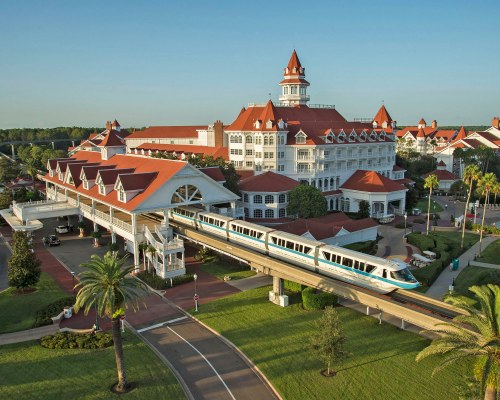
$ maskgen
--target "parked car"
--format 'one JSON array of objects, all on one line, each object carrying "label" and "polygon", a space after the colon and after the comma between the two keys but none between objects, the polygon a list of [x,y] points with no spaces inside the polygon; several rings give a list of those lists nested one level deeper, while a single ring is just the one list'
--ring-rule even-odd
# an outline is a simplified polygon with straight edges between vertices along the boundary
[{"label": "parked car", "polygon": [[421,210],[417,208],[413,208],[412,213],[412,215],[416,216],[421,215]]},{"label": "parked car", "polygon": [[69,226],[65,225],[60,225],[55,228],[55,232],[60,234],[69,233],[70,231],[70,230]]},{"label": "parked car", "polygon": [[57,236],[55,235],[51,235],[48,237],[44,237],[43,239],[44,243],[50,247],[52,246],[56,246],[61,244],[61,242]]}]

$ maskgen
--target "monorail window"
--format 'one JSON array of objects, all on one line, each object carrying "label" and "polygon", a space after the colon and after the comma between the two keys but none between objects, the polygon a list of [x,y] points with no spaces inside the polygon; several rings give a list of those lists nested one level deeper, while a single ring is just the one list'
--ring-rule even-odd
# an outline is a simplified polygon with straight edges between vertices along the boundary
[{"label": "monorail window", "polygon": [[342,257],[340,255],[336,255],[336,259],[335,261],[336,263],[341,265],[341,261]]},{"label": "monorail window", "polygon": [[273,244],[277,244],[277,238],[275,237],[271,237],[271,239],[273,243]]},{"label": "monorail window", "polygon": [[376,267],[372,265],[368,264],[366,264],[365,272],[369,273],[373,271]]},{"label": "monorail window", "polygon": [[294,250],[294,244],[293,242],[287,241],[286,244],[286,248],[291,249],[289,250]]},{"label": "monorail window", "polygon": [[295,246],[295,251],[301,252],[302,254],[303,250],[303,245],[296,243]]},{"label": "monorail window", "polygon": [[331,257],[332,255],[330,253],[324,252],[323,253],[324,258],[328,261],[331,261]]},{"label": "monorail window", "polygon": [[311,251],[311,247],[304,246],[304,253],[307,254]]},{"label": "monorail window", "polygon": [[348,267],[352,268],[353,264],[353,260],[348,258],[346,258],[344,257],[342,261],[343,261],[342,264],[343,265],[347,267]]}]

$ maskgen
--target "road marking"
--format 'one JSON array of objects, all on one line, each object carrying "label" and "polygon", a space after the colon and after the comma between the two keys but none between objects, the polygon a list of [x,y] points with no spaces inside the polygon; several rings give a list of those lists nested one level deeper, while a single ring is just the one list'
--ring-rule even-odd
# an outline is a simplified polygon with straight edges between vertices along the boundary
[{"label": "road marking", "polygon": [[140,333],[150,330],[165,326],[165,325],[180,321],[188,318],[186,317],[188,316],[184,316],[164,322],[160,323],[144,328],[138,330],[139,334]]},{"label": "road marking", "polygon": [[217,376],[226,389],[233,400],[237,400],[236,399],[222,378],[218,373],[214,367],[210,362],[200,351],[184,338],[170,327],[167,327],[170,331],[176,335],[181,339],[200,355],[207,363],[211,368]]}]

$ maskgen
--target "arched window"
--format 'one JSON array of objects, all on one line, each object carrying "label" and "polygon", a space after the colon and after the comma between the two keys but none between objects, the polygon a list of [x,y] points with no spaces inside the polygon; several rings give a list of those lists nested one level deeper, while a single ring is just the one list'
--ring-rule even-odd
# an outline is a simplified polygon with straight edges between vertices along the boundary
[{"label": "arched window", "polygon": [[264,145],[269,145],[269,140],[268,136],[264,136]]},{"label": "arched window", "polygon": [[265,218],[274,218],[274,210],[270,209],[266,209],[268,210],[265,210]]},{"label": "arched window", "polygon": [[344,208],[344,197],[341,197],[340,200],[340,211],[345,211]]},{"label": "arched window", "polygon": [[274,203],[274,196],[272,195],[266,195],[265,198],[265,204],[270,204]]},{"label": "arched window", "polygon": [[285,208],[281,208],[280,210],[279,208],[279,218],[283,218],[286,217],[286,210]]},{"label": "arched window", "polygon": [[286,95],[288,94],[288,86],[284,86],[283,89],[283,94]]},{"label": "arched window", "polygon": [[292,96],[293,94],[297,94],[297,88],[296,86],[292,86],[291,88],[291,92]]},{"label": "arched window", "polygon": [[243,195],[243,202],[249,203],[248,202],[248,195],[249,194],[245,193]]},{"label": "arched window", "polygon": [[251,144],[253,141],[253,140],[252,136],[248,135],[247,135],[245,139],[245,140],[247,144]]},{"label": "arched window", "polygon": [[324,188],[326,189],[328,186],[328,178],[325,178],[324,181]]},{"label": "arched window", "polygon": [[334,210],[334,199],[330,199],[330,208],[329,206],[330,211],[333,210]]},{"label": "arched window", "polygon": [[262,215],[262,210],[258,209],[254,210],[254,218],[262,218],[263,214]]},{"label": "arched window", "polygon": [[345,212],[349,212],[350,210],[350,202],[349,198],[346,198],[345,201],[344,210]]},{"label": "arched window", "polygon": [[179,187],[173,194],[171,199],[171,203],[183,203],[198,202],[202,199],[202,195],[198,188],[192,185],[185,184]]},{"label": "arched window", "polygon": [[240,134],[238,137],[238,143],[242,143],[243,138],[242,137]]},{"label": "arched window", "polygon": [[281,204],[286,203],[286,194],[280,194],[279,197],[279,203]]},{"label": "arched window", "polygon": [[260,195],[254,195],[254,196],[253,200],[254,204],[262,204],[262,196]]},{"label": "arched window", "polygon": [[330,188],[333,189],[334,187],[334,178],[332,178],[334,177],[330,178]]},{"label": "arched window", "polygon": [[321,178],[318,182],[318,188],[320,188],[321,190],[322,186],[323,180],[322,182]]}]

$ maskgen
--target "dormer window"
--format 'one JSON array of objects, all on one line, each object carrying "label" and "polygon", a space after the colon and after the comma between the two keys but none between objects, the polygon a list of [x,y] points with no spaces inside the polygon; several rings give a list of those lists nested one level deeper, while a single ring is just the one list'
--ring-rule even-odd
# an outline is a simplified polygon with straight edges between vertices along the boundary
[{"label": "dormer window", "polygon": [[260,129],[261,125],[261,124],[260,120],[256,120],[255,123],[255,127],[256,129]]},{"label": "dormer window", "polygon": [[326,143],[333,143],[334,136],[332,131],[331,131],[327,134],[326,139]]},{"label": "dormer window", "polygon": [[281,118],[278,122],[278,127],[280,130],[284,129],[284,127],[285,125],[283,120]]},{"label": "dormer window", "polygon": [[87,190],[89,190],[89,182],[86,180],[84,180],[83,183],[83,188]]},{"label": "dormer window", "polygon": [[271,120],[268,120],[266,123],[266,129],[271,129],[273,124]]},{"label": "dormer window", "polygon": [[349,136],[349,142],[354,142],[357,136],[355,132],[353,130]]},{"label": "dormer window", "polygon": [[345,141],[345,137],[346,137],[345,133],[343,132],[344,131],[340,132],[337,138],[337,140],[339,143],[343,143]]},{"label": "dormer window", "polygon": [[126,194],[125,192],[121,187],[118,191],[118,199],[120,202],[124,202],[125,204],[126,200]]},{"label": "dormer window", "polygon": [[359,139],[360,141],[365,142],[367,137],[367,135],[365,131],[364,131],[360,134]]},{"label": "dormer window", "polygon": [[296,144],[304,144],[306,143],[306,139],[307,137],[304,132],[300,131],[295,137],[296,137]]},{"label": "dormer window", "polygon": [[104,195],[106,195],[106,191],[105,186],[101,181],[98,186],[98,190],[99,194]]}]

